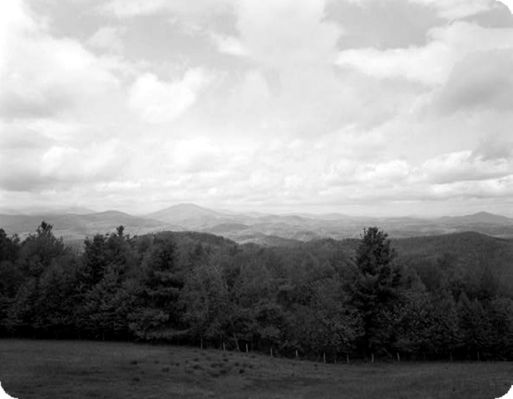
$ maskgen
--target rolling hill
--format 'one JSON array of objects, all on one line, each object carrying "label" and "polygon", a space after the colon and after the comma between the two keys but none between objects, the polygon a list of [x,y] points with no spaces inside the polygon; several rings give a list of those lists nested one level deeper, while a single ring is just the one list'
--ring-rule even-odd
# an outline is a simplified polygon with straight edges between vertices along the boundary
[{"label": "rolling hill", "polygon": [[148,214],[136,216],[117,211],[111,211],[92,213],[58,213],[50,212],[34,214],[0,214],[0,227],[11,234],[16,233],[22,236],[34,231],[42,220],[52,224],[57,235],[62,235],[65,240],[78,240],[92,234],[113,231],[118,225],[124,225],[129,234],[141,234],[166,230],[183,231],[196,231],[220,235],[240,243],[252,242],[270,246],[290,245],[294,242],[307,241],[324,238],[345,239],[359,237],[366,226],[377,226],[385,230],[392,238],[404,238],[420,236],[431,236],[472,231],[496,237],[508,238],[513,236],[513,219],[485,212],[456,217],[426,218],[401,217],[387,218],[357,217],[338,214],[315,215],[311,214],[291,214],[285,215],[257,213],[240,213],[208,209],[194,204],[179,204]]},{"label": "rolling hill", "polygon": [[4,229],[8,234],[17,234],[23,237],[30,233],[34,232],[41,222],[43,220],[53,225],[55,235],[63,237],[65,241],[69,241],[83,239],[87,236],[91,236],[97,233],[106,233],[114,231],[117,226],[123,225],[128,234],[142,234],[150,232],[168,230],[179,230],[178,227],[160,221],[133,216],[119,211],[107,211],[98,213],[86,214],[52,214],[30,215],[12,215],[0,214],[0,227]]}]

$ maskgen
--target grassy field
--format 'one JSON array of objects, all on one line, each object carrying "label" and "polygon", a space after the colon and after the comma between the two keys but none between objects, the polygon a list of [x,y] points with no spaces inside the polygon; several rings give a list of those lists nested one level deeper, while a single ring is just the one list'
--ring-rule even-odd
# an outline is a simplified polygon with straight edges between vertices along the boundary
[{"label": "grassy field", "polygon": [[0,340],[0,381],[8,393],[20,399],[103,398],[115,399],[186,398],[324,398],[380,398],[449,398],[480,399],[501,397],[513,382],[513,364],[506,362],[456,363],[422,363],[328,364],[273,358],[261,355],[196,349],[192,348],[121,343],[63,341]]}]

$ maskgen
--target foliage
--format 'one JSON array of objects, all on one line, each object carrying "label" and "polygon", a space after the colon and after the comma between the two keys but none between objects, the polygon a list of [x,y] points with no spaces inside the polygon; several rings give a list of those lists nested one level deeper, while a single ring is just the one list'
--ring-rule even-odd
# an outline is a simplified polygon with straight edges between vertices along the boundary
[{"label": "foliage", "polygon": [[[291,247],[261,247],[253,244],[239,245],[223,238],[201,233],[163,233],[134,237],[127,235],[121,225],[115,232],[86,239],[81,252],[72,252],[53,234],[52,227],[43,221],[34,233],[21,240],[17,236],[10,237],[0,228],[0,335],[63,338],[113,339],[172,342],[244,350],[258,350],[278,355],[333,359],[374,355],[388,358],[477,359],[513,359],[513,299],[504,288],[488,258],[475,251],[463,240],[456,242],[466,256],[462,257],[447,248],[437,251],[442,242],[432,238],[401,241],[397,246],[406,256],[397,251],[385,232],[373,227],[366,229],[360,241],[317,240]],[[478,246],[475,235],[465,235],[474,245],[488,254],[486,245]]]}]

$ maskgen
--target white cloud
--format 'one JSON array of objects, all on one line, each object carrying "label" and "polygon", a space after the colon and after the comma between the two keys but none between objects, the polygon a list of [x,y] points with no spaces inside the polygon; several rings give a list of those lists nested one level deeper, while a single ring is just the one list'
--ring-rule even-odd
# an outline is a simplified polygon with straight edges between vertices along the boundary
[{"label": "white cloud", "polygon": [[513,12],[513,0],[500,0],[500,2],[507,6],[512,14]]},{"label": "white cloud", "polygon": [[312,0],[286,0],[271,2],[265,2],[250,0],[243,0],[237,3],[238,20],[237,25],[243,45],[258,62],[271,67],[280,68],[301,68],[307,65],[323,64],[333,56],[337,41],[341,32],[337,25],[324,20],[324,1]]},{"label": "white cloud", "polygon": [[42,154],[41,161],[40,175],[42,179],[51,179],[68,183],[72,182],[75,184],[81,181],[109,179],[120,175],[121,166],[128,157],[128,155],[125,150],[123,157],[119,155],[122,147],[118,141],[114,140],[110,140],[101,144],[93,143],[83,148],[79,148],[68,146],[52,146]]},{"label": "white cloud", "polygon": [[110,14],[123,18],[150,15],[162,12],[167,12],[180,15],[185,15],[189,16],[194,15],[207,15],[213,12],[225,12],[232,2],[232,0],[196,0],[192,2],[188,0],[175,0],[171,1],[165,0],[111,0],[101,6],[100,9],[103,13]]},{"label": "white cloud", "polygon": [[98,29],[86,42],[91,46],[103,50],[108,50],[119,53],[123,50],[123,43],[122,36],[125,30],[119,27],[106,26]]},{"label": "white cloud", "polygon": [[339,53],[336,64],[342,67],[351,67],[362,71],[367,74],[381,78],[402,78],[420,82],[427,85],[439,85],[445,83],[455,64],[469,54],[478,51],[483,51],[495,49],[513,48],[513,29],[486,29],[469,23],[459,22],[442,28],[435,28],[430,31],[428,44],[424,46],[397,49],[379,50],[371,48],[346,50]]},{"label": "white cloud", "polygon": [[428,181],[443,184],[466,181],[476,181],[502,178],[513,174],[513,160],[509,159],[484,159],[481,155],[476,155],[471,151],[461,151],[441,155],[426,161],[422,166],[422,171]]},{"label": "white cloud", "polygon": [[[405,49],[395,49],[382,51],[372,48],[342,51],[337,58],[336,64],[342,67],[351,67],[360,70],[369,75],[383,79],[388,78],[402,78],[420,82],[429,85],[440,83],[446,78],[447,71],[447,66],[444,60],[449,52],[447,48],[441,43],[432,43],[425,47]],[[440,57],[435,57],[435,55],[440,55]]]},{"label": "white cloud", "polygon": [[231,36],[223,35],[212,33],[211,36],[213,41],[220,52],[236,56],[248,56],[249,52],[248,51],[243,44],[238,38]]},{"label": "white cloud", "polygon": [[436,107],[443,113],[449,113],[461,111],[466,112],[471,112],[493,110],[499,112],[510,112],[513,101],[513,77],[511,73],[513,69],[513,47],[486,51],[477,51],[468,55],[455,65],[446,84],[435,99]]},{"label": "white cloud", "polygon": [[190,69],[184,75],[182,79],[170,82],[165,82],[159,79],[154,74],[146,73],[138,77],[130,89],[129,94],[129,103],[132,108],[139,113],[144,120],[151,123],[162,123],[172,121],[194,104],[199,93],[205,86],[208,79],[206,73],[200,69]]},{"label": "white cloud", "polygon": [[448,19],[454,19],[467,17],[490,9],[494,7],[495,0],[409,0],[409,1],[433,7],[437,9],[440,15]]},{"label": "white cloud", "polygon": [[[434,8],[441,16],[450,20],[468,17],[491,9],[495,6],[495,0],[404,0],[410,2]],[[345,0],[354,3],[361,4],[367,6],[373,6],[371,5],[378,0]]]},{"label": "white cloud", "polygon": [[[363,40],[357,27],[332,16],[324,1],[201,0],[197,1],[125,0],[73,2],[73,7],[54,7],[42,2],[31,10],[16,0],[0,4],[0,194],[3,201],[22,204],[72,202],[94,207],[144,211],[182,201],[200,202],[204,205],[268,209],[301,210],[311,205],[321,209],[371,211],[403,213],[429,211],[436,201],[439,210],[478,206],[494,199],[506,209],[504,198],[513,193],[511,130],[513,119],[511,107],[513,28],[493,28],[468,17],[490,10],[504,12],[488,0],[396,0],[389,14],[383,15],[386,0],[361,0],[367,24],[396,16],[406,26],[393,30],[382,44],[379,33],[398,20],[385,21]],[[409,28],[407,24],[422,19],[421,28]]]},{"label": "white cloud", "polygon": [[108,60],[97,57],[88,51],[77,41],[64,38],[56,39],[47,32],[44,26],[35,22],[21,2],[15,1],[0,11],[6,21],[6,39],[0,49],[0,115],[9,118],[26,118],[56,115],[63,109],[79,104],[83,106],[87,101],[94,101],[95,96],[101,96],[111,90],[115,90],[119,84],[119,79],[114,73],[113,66]]}]

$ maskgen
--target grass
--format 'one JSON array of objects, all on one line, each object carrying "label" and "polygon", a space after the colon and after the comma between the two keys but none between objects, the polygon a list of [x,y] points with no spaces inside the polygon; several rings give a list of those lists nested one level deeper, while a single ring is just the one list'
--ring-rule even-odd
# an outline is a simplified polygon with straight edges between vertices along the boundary
[{"label": "grass", "polygon": [[513,381],[513,364],[507,362],[441,363],[359,363],[347,365],[321,364],[304,361],[272,358],[263,355],[232,353],[227,362],[225,352],[172,346],[154,346],[144,344],[67,341],[0,340],[0,381],[9,394],[20,399],[89,398],[129,399],[134,398],[228,398],[269,399],[302,398],[308,399],[351,398],[379,399],[424,398],[478,399],[495,398],[504,395]]}]

